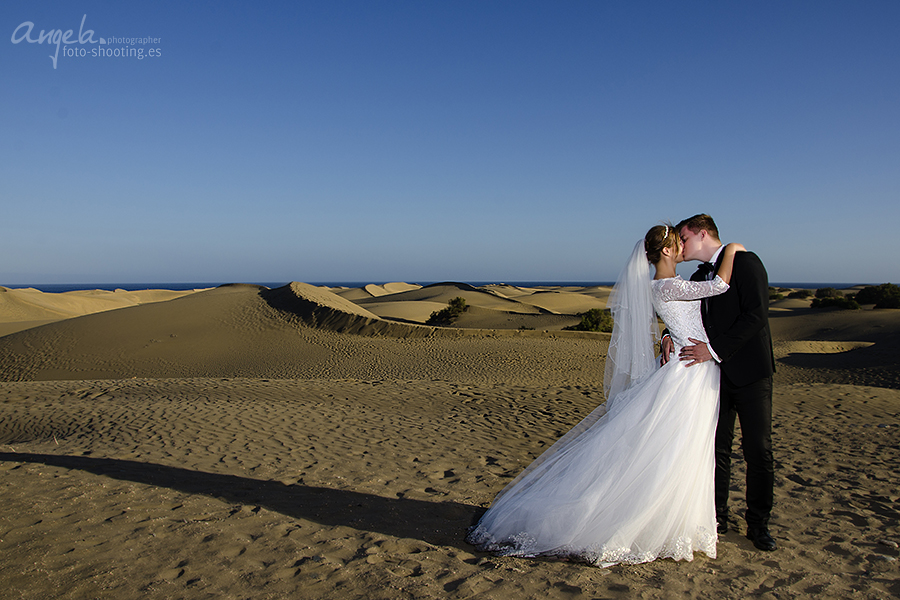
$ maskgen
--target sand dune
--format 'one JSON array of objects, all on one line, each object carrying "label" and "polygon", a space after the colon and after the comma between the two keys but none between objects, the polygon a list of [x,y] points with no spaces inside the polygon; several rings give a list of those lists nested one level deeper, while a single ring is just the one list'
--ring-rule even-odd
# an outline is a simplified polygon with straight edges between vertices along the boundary
[{"label": "sand dune", "polygon": [[610,288],[528,288],[499,284],[476,287],[466,284],[448,282],[424,287],[405,283],[392,283],[381,286],[369,285],[362,288],[331,289],[333,293],[353,302],[384,319],[415,324],[425,324],[433,312],[443,309],[452,298],[463,297],[472,309],[454,325],[462,328],[560,330],[579,321],[575,316],[593,308],[604,308]]},{"label": "sand dune", "polygon": [[375,297],[393,294],[414,290],[421,288],[422,286],[415,284],[410,284],[402,282],[393,282],[380,285],[372,284],[366,285],[363,289],[372,296]]},{"label": "sand dune", "polygon": [[361,302],[360,305],[382,318],[392,320],[417,324],[425,324],[433,312],[439,311],[447,307],[447,303],[436,302],[424,300],[420,301],[375,301]]},{"label": "sand dune", "polygon": [[149,290],[133,291],[117,290],[113,292],[102,290],[90,290],[59,293],[46,293],[33,288],[8,288],[0,286],[0,336],[48,323],[77,316],[136,305],[169,300],[193,293],[193,291]]},{"label": "sand dune", "polygon": [[362,288],[356,287],[358,288],[327,288],[333,293],[341,297],[354,302],[361,299],[368,299],[373,297],[370,293],[366,291],[364,287]]},{"label": "sand dune", "polygon": [[415,302],[424,301],[436,303],[446,306],[449,301],[457,297],[463,297],[469,305],[511,312],[520,312],[533,314],[541,312],[534,307],[497,295],[485,290],[464,283],[442,283],[426,286],[418,289],[381,296],[376,299],[368,300],[360,300],[359,304],[364,307],[372,303],[391,302]]},{"label": "sand dune", "polygon": [[560,314],[575,315],[595,308],[604,309],[612,287],[601,286],[585,287],[541,287],[529,288],[512,286],[505,284],[496,284],[481,287],[485,291],[526,304],[541,308],[549,312]]},{"label": "sand dune", "polygon": [[[474,552],[463,540],[466,528],[511,478],[602,400],[602,376],[608,335],[557,331],[583,307],[604,299],[609,289],[550,289],[444,284],[422,288],[386,284],[372,291],[319,288],[296,282],[275,290],[239,284],[67,319],[0,337],[0,572],[0,588],[13,598],[141,598],[661,598],[709,596],[727,598],[884,598],[900,595],[900,501],[895,484],[900,458],[900,311],[812,311],[807,304],[773,303],[772,322],[778,365],[775,396],[776,506],[772,527],[780,549],[764,556],[736,531],[720,538],[718,559],[600,568],[552,561],[498,558]],[[421,315],[459,295],[472,305],[453,329],[399,322],[402,310]],[[739,506],[743,484],[735,486]]]},{"label": "sand dune", "polygon": [[510,285],[508,284],[488,284],[490,285],[483,286],[482,289],[496,295],[502,296],[508,298],[515,298],[523,296],[527,296],[539,291],[538,288],[530,288]]},{"label": "sand dune", "polygon": [[[182,377],[365,378],[383,376],[386,369],[395,378],[416,378],[423,368],[443,372],[442,377],[485,380],[498,361],[513,361],[523,367],[518,379],[538,380],[555,369],[564,369],[587,348],[593,358],[602,356],[609,335],[559,331],[546,336],[540,331],[495,330],[489,338],[479,330],[436,328],[388,321],[325,289],[297,282],[274,290],[250,285],[223,286],[169,301],[87,315],[0,337],[0,376],[4,380],[28,380],[154,377]],[[546,362],[544,353],[562,336],[572,340],[570,355],[563,351],[553,362]],[[484,358],[474,370],[465,362],[471,353],[483,353]],[[495,349],[497,335],[504,338],[502,349]],[[591,369],[584,374],[594,378],[599,373]]]},{"label": "sand dune", "polygon": [[[406,284],[387,284],[404,291],[353,301],[329,289],[296,282],[274,290],[252,285],[232,285],[183,295],[172,300],[139,305],[67,319],[0,338],[0,378],[7,380],[152,377],[258,376],[265,377],[357,377],[378,371],[376,366],[394,362],[393,373],[416,378],[415,355],[426,361],[446,361],[446,353],[457,353],[457,345],[484,345],[487,336],[548,337],[543,341],[527,342],[540,351],[556,337],[585,338],[593,359],[602,357],[608,335],[559,331],[578,321],[577,313],[609,292],[600,288],[564,291],[445,283],[420,288]],[[776,352],[786,377],[894,387],[899,369],[897,310],[837,311],[786,307],[781,301],[771,320]],[[471,307],[451,329],[421,326],[430,314],[456,296],[465,296]],[[44,298],[44,302],[76,314],[87,295],[58,294],[64,298]],[[529,350],[519,350],[534,373],[545,373],[541,360]],[[546,300],[545,304],[566,312],[561,314],[527,303]],[[0,313],[0,324],[14,320],[20,312]],[[399,346],[381,338],[405,339]],[[362,339],[335,334],[360,334]],[[459,370],[447,367],[448,371],[459,377]],[[836,370],[840,377],[822,374]],[[160,298],[149,293],[141,297]]]},{"label": "sand dune", "polygon": [[272,290],[261,290],[260,295],[271,305],[283,311],[294,313],[310,326],[336,331],[341,331],[354,327],[358,322],[363,324],[379,319],[376,315],[362,308],[357,304],[322,288],[299,282],[294,282],[283,287]]},{"label": "sand dune", "polygon": [[473,306],[459,317],[453,325],[463,328],[496,329],[512,329],[550,331],[558,332],[565,327],[580,323],[580,318],[571,314],[560,314],[541,308],[539,313],[527,313],[516,311],[507,311]]},{"label": "sand dune", "polygon": [[574,314],[586,312],[592,309],[604,309],[606,305],[606,298],[597,298],[577,292],[559,291],[538,291],[530,295],[517,297],[518,302],[532,305],[550,312],[558,314]]},{"label": "sand dune", "polygon": [[559,330],[579,322],[576,315],[592,308],[604,308],[606,299],[573,292],[491,285],[478,288],[464,284],[445,283],[369,298],[354,297],[357,303],[383,318],[413,323],[425,323],[433,312],[443,309],[452,298],[463,297],[471,308],[453,325],[462,328],[491,329],[508,329]]}]

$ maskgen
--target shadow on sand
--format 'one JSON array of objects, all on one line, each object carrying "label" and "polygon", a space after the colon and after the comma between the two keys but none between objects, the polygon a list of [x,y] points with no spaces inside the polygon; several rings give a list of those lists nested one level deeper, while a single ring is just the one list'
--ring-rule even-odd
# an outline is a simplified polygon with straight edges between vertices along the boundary
[{"label": "shadow on sand", "polygon": [[191,494],[200,494],[243,505],[258,505],[293,518],[309,520],[328,526],[345,526],[402,538],[415,538],[434,545],[453,546],[469,552],[474,549],[463,541],[467,529],[484,511],[479,507],[445,501],[434,502],[403,498],[389,498],[346,490],[307,486],[300,484],[289,485],[275,481],[204,472],[157,464],[117,459],[26,453],[0,452],[0,461],[32,463],[82,471],[115,479],[177,490]]}]

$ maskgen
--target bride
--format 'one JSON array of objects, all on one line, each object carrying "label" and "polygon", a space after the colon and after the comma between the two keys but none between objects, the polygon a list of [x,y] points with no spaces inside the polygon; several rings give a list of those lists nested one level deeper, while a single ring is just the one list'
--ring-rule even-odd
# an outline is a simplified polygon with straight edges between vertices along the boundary
[{"label": "bride", "polygon": [[[682,261],[681,241],[671,225],[654,226],[636,246],[608,301],[614,320],[604,383],[607,400],[546,451],[496,497],[495,502],[468,535],[466,540],[480,550],[503,555],[528,557],[547,556],[578,560],[604,566],[620,563],[643,563],[659,558],[692,559],[695,550],[716,557],[716,524],[714,502],[714,438],[718,414],[719,366],[711,360],[688,368],[683,361],[670,361],[660,368],[654,355],[659,332],[655,311],[664,321],[677,348],[707,338],[702,325],[700,299],[727,291],[735,252],[745,249],[737,243],[726,246],[723,261],[713,281],[688,282],[676,275],[676,264]],[[651,281],[649,264],[655,267],[655,276]]]}]

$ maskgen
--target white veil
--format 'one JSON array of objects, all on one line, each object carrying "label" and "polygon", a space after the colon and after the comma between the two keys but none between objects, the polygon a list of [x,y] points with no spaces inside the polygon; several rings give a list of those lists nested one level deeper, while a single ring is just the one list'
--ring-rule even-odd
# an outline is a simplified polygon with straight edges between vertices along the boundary
[{"label": "white veil", "polygon": [[614,320],[614,325],[605,366],[604,393],[607,399],[607,409],[614,398],[633,383],[656,369],[655,348],[659,338],[659,330],[651,296],[649,263],[644,248],[644,243],[641,239],[636,245],[631,256],[620,274],[607,303]]},{"label": "white veil", "polygon": [[656,367],[655,344],[659,337],[657,321],[651,298],[649,264],[642,239],[636,246],[628,262],[621,272],[607,303],[614,317],[614,324],[606,364],[604,387],[607,402],[600,405],[535,460],[495,497],[494,504],[509,490],[522,486],[529,487],[541,480],[539,475],[519,485],[525,477],[537,470],[551,458],[567,450],[582,439],[582,434],[592,427],[598,420],[607,414],[616,395],[641,378],[654,371]]}]

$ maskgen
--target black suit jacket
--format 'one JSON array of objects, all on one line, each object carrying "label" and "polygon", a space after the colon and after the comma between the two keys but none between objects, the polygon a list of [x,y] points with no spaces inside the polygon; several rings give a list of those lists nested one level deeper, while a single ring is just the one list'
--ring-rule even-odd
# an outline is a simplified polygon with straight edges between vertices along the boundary
[{"label": "black suit jacket", "polygon": [[[737,386],[744,386],[774,374],[775,366],[768,316],[769,295],[767,273],[760,259],[753,252],[740,252],[735,255],[734,266],[729,289],[723,294],[703,299],[703,322],[712,348],[721,361],[722,372]],[[692,280],[705,279],[697,272],[692,276]]]}]

